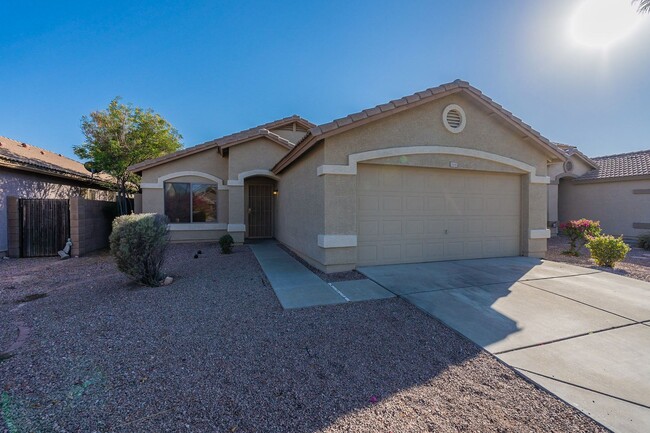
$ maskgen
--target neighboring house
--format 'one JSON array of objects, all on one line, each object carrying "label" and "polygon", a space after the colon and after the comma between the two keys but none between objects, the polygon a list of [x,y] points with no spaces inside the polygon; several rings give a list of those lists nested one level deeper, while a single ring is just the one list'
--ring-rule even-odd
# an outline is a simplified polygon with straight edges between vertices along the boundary
[{"label": "neighboring house", "polygon": [[549,168],[551,183],[549,187],[549,221],[563,222],[574,219],[585,218],[600,221],[603,229],[608,234],[623,235],[627,238],[634,238],[640,234],[650,230],[650,150],[591,158],[587,157],[573,146],[557,144],[569,156],[566,162],[552,164]]},{"label": "neighboring house", "polygon": [[7,215],[8,197],[14,197],[28,199],[67,199],[78,196],[90,199],[114,199],[114,193],[109,190],[109,183],[113,178],[104,174],[94,175],[85,169],[83,164],[60,155],[28,144],[0,136],[0,256],[6,255],[8,250],[8,220]]},{"label": "neighboring house", "polygon": [[465,81],[456,80],[316,127],[297,115],[132,166],[132,171],[142,175],[141,210],[168,214],[173,241],[214,240],[228,232],[240,243],[247,238],[274,237],[319,269],[330,272],[352,269],[356,266],[520,255],[543,257],[548,245],[547,212],[548,164],[567,160],[566,153]]}]

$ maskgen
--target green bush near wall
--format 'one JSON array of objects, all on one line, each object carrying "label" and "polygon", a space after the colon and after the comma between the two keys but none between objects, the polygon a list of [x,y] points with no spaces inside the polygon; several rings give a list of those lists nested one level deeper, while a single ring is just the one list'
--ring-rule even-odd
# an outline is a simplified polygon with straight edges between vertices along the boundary
[{"label": "green bush near wall", "polygon": [[592,257],[598,266],[613,267],[619,262],[625,259],[626,255],[631,249],[624,241],[622,236],[617,238],[610,235],[603,235],[590,238],[585,247],[590,251]]},{"label": "green bush near wall", "polygon": [[168,221],[166,216],[158,214],[132,214],[118,217],[113,221],[112,232],[110,236],[110,246],[111,252],[116,261],[118,269],[141,283],[150,286],[159,286],[164,278],[162,271],[166,249],[169,243],[169,238],[167,225]]}]

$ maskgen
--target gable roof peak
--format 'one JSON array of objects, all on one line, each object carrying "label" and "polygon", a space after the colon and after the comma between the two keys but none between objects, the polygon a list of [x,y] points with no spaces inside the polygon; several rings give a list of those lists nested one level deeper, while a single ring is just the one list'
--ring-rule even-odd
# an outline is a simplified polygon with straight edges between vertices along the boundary
[{"label": "gable roof peak", "polygon": [[320,125],[312,127],[308,132],[285,157],[276,164],[272,171],[279,173],[317,142],[325,138],[382,118],[389,115],[400,112],[457,92],[463,92],[472,97],[485,107],[500,115],[504,120],[531,138],[550,155],[555,159],[565,160],[566,156],[564,152],[537,131],[477,89],[468,82],[460,79],[421,91],[420,91],[372,108],[362,110]]}]

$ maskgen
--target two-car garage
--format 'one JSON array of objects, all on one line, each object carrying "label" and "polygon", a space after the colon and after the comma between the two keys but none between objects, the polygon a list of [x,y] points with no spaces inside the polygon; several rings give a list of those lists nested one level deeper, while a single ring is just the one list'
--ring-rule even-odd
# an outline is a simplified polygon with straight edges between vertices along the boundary
[{"label": "two-car garage", "polygon": [[358,266],[508,256],[516,256],[521,254],[520,236],[521,218],[521,175],[462,170],[427,168],[373,164],[360,164],[357,176]]}]

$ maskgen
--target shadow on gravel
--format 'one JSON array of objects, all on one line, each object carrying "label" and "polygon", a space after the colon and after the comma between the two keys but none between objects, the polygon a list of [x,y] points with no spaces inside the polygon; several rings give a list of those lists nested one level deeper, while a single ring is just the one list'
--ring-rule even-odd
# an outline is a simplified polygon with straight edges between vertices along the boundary
[{"label": "shadow on gravel", "polygon": [[18,314],[29,315],[34,336],[14,357],[0,363],[3,391],[3,414],[18,431],[60,431],[137,432],[181,431],[258,432],[489,430],[531,430],[582,431],[596,429],[587,418],[524,381],[465,338],[400,299],[352,303],[335,306],[286,311],[281,308],[252,253],[245,247],[238,247],[235,254],[222,256],[215,245],[201,244],[203,259],[192,259],[197,245],[173,245],[167,263],[167,272],[180,277],[170,286],[135,291],[126,288],[125,280],[113,269],[118,286],[105,278],[92,287],[70,287],[51,296],[42,303],[28,304]]}]

